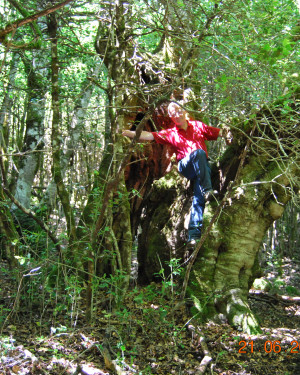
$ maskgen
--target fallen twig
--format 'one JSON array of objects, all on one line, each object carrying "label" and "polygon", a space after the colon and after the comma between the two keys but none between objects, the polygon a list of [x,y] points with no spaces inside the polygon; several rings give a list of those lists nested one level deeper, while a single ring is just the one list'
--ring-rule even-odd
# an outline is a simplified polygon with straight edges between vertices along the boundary
[{"label": "fallen twig", "polygon": [[205,337],[202,335],[201,331],[191,324],[186,327],[192,332],[193,335],[197,335],[198,339],[198,345],[201,345],[204,356],[200,363],[200,364],[196,369],[195,375],[200,375],[204,374],[207,368],[207,367],[212,360],[213,359],[206,343]]}]

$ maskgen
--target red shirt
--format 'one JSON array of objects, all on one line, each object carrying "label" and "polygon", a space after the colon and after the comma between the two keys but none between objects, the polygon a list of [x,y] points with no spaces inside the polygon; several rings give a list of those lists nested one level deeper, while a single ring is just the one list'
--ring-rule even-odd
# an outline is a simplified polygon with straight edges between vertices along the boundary
[{"label": "red shirt", "polygon": [[172,128],[162,130],[158,132],[152,132],[153,135],[156,142],[162,144],[168,144],[172,146],[175,153],[177,161],[179,161],[189,154],[197,149],[201,149],[205,151],[208,156],[207,149],[205,142],[207,140],[217,140],[220,130],[219,128],[212,127],[205,124],[199,121],[188,121],[188,126],[186,130],[179,128],[176,126]]}]

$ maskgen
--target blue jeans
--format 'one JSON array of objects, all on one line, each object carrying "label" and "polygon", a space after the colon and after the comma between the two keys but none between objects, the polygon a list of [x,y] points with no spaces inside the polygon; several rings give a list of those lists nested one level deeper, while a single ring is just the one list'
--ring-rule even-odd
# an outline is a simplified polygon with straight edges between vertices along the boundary
[{"label": "blue jeans", "polygon": [[204,150],[198,149],[179,161],[178,165],[178,169],[181,174],[185,177],[189,179],[193,184],[193,192],[194,192],[189,225],[188,230],[188,240],[196,239],[200,239],[203,220],[203,214],[205,206],[205,202],[204,195],[207,191],[212,189],[211,178],[211,172],[208,163],[206,154]]}]

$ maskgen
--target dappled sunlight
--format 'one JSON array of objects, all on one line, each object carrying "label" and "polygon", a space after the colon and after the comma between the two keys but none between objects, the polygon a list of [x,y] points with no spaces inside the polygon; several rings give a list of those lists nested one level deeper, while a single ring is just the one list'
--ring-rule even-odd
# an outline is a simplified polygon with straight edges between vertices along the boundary
[{"label": "dappled sunlight", "polygon": [[[172,297],[170,286],[159,283],[153,283],[147,287],[131,289],[122,305],[113,311],[106,306],[105,295],[98,294],[94,322],[88,326],[80,313],[76,327],[70,326],[70,312],[57,312],[54,318],[51,311],[46,312],[43,319],[31,317],[25,312],[16,312],[2,328],[2,334],[0,340],[1,353],[0,362],[0,372],[8,369],[17,374],[36,374],[45,373],[53,375],[63,372],[67,374],[106,375],[116,373],[125,375],[142,374],[192,374],[195,369],[212,365],[213,372],[222,374],[226,369],[235,373],[252,374],[255,368],[258,373],[265,373],[266,365],[270,372],[295,368],[300,335],[299,326],[299,305],[283,299],[277,302],[265,296],[265,301],[261,300],[262,296],[255,292],[250,299],[251,309],[259,316],[263,332],[259,335],[249,335],[236,330],[226,324],[213,323],[199,324],[198,319],[201,315],[192,316],[183,302],[178,299],[177,291]],[[234,302],[241,302],[238,296]]]}]

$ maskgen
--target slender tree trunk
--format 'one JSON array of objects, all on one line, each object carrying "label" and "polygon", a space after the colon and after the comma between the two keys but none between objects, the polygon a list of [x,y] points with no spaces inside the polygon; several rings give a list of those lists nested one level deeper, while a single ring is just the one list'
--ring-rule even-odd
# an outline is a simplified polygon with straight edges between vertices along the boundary
[{"label": "slender tree trunk", "polygon": [[[11,61],[9,70],[8,83],[4,95],[0,111],[0,134],[1,136],[0,143],[4,153],[6,153],[6,148],[8,144],[9,140],[10,124],[11,109],[13,105],[13,101],[12,97],[13,87],[15,82],[15,78],[17,73],[17,67],[19,60],[18,55],[14,54]],[[7,163],[5,163],[5,174],[7,171]]]},{"label": "slender tree trunk", "polygon": [[1,244],[1,258],[6,258],[8,263],[11,270],[18,270],[18,262],[16,257],[19,255],[18,248],[19,240],[19,236],[15,228],[12,217],[5,199],[5,195],[1,187],[0,190],[0,231],[2,235]]},{"label": "slender tree trunk", "polygon": [[[41,158],[41,151],[43,147],[44,128],[43,124],[45,115],[45,88],[42,75],[38,69],[43,63],[43,59],[38,58],[36,61],[39,66],[35,68],[30,61],[23,57],[23,61],[28,78],[27,80],[29,93],[26,111],[27,111],[26,130],[23,149],[22,150],[25,156],[22,157],[18,165],[19,169],[19,173],[15,191],[15,197],[24,207],[29,208],[31,201],[31,190],[35,176],[39,166]],[[17,209],[14,205],[12,209]]]},{"label": "slender tree trunk", "polygon": [[[111,274],[116,286],[116,293],[115,302],[118,303],[124,296],[129,283],[131,260],[132,241],[130,217],[130,207],[127,200],[127,194],[123,175],[124,171],[121,167],[123,155],[123,140],[120,134],[126,121],[126,106],[131,103],[124,85],[133,70],[129,60],[131,56],[125,27],[128,2],[119,1],[108,5],[107,13],[111,18],[112,25],[107,30],[104,25],[100,24],[96,38],[95,46],[97,51],[101,56],[107,69],[108,78],[106,84],[106,91],[108,106],[104,150],[99,172],[95,177],[95,183],[80,221],[77,232],[80,239],[80,247],[85,253],[88,259],[86,267],[88,271],[87,298],[88,311],[87,318],[92,317],[92,310],[93,292],[92,288],[94,275]],[[106,40],[104,46],[102,40]]]},{"label": "slender tree trunk", "polygon": [[[79,140],[82,135],[86,119],[87,109],[94,90],[93,91],[94,86],[90,83],[89,83],[87,78],[84,89],[83,89],[80,95],[76,104],[69,129],[69,133],[63,142],[62,148],[64,152],[60,154],[61,173],[63,177],[64,176],[70,162],[78,146]],[[51,212],[55,206],[56,198],[57,194],[57,190],[55,181],[51,181],[49,185],[41,202],[41,205],[46,204],[48,212]],[[89,75],[94,78],[98,77],[101,67],[102,66],[97,65],[96,68],[92,69]]]},{"label": "slender tree trunk", "polygon": [[61,148],[62,144],[60,127],[61,123],[60,118],[59,91],[59,83],[58,79],[59,73],[57,43],[58,43],[57,36],[57,23],[55,14],[53,13],[49,16],[48,29],[51,40],[51,55],[52,89],[52,110],[53,114],[52,119],[52,131],[51,135],[52,151],[53,162],[52,169],[53,177],[56,184],[58,194],[60,198],[66,219],[69,242],[70,247],[76,239],[76,230],[74,214],[71,206],[69,193],[63,181],[63,169],[61,161]]}]

